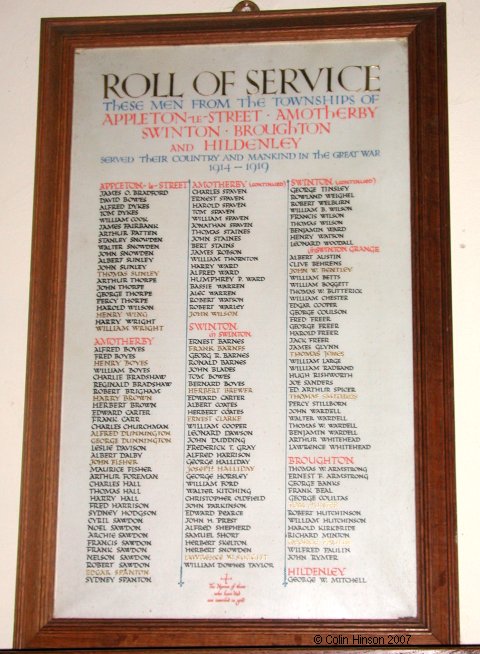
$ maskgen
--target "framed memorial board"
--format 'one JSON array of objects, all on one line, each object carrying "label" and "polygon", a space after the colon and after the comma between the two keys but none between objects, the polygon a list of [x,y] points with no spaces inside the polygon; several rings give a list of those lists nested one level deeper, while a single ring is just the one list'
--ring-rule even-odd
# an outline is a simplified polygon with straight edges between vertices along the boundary
[{"label": "framed memorial board", "polygon": [[19,557],[16,644],[20,648],[388,646],[453,643],[457,637],[457,617],[450,312],[444,4],[359,8],[355,9],[48,20],[43,22],[21,540]]}]

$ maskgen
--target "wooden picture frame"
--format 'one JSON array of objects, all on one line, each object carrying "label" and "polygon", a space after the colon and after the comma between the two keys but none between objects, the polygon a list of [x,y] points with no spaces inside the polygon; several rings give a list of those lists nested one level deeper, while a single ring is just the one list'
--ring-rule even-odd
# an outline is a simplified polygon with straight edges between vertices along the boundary
[{"label": "wooden picture frame", "polygon": [[[341,646],[447,645],[458,641],[458,609],[456,564],[452,361],[449,252],[445,4],[444,3],[336,9],[103,18],[51,19],[43,20],[32,265],[23,480],[16,612],[15,647],[19,649],[176,648],[282,648]],[[71,204],[71,168],[75,55],[80,51],[100,49],[199,46],[207,50],[213,44],[245,45],[347,41],[358,39],[371,40],[405,39],[408,47],[411,246],[411,306],[413,317],[413,387],[416,574],[416,615],[391,619],[273,619],[250,618],[240,619],[161,619],[109,617],[54,617],[55,579],[61,445],[69,227]]]}]

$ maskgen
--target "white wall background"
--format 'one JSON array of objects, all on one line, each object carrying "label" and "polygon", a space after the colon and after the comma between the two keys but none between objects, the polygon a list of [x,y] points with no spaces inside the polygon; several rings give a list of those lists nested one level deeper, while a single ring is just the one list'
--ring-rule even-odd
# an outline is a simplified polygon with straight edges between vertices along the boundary
[{"label": "white wall background", "polygon": [[[0,28],[0,245],[1,348],[0,369],[0,514],[2,521],[0,544],[0,649],[12,646],[21,456],[33,189],[40,17],[53,16],[80,16],[231,11],[237,0],[44,0],[0,0],[1,23]],[[480,560],[477,543],[480,537],[478,460],[480,456],[480,443],[477,410],[479,402],[480,331],[476,323],[480,316],[480,225],[480,190],[479,175],[480,143],[478,113],[480,102],[480,0],[447,0],[448,30],[451,200],[456,416],[459,566],[460,586],[461,643],[480,643]],[[383,4],[396,4],[391,0],[256,0],[263,10]]]}]

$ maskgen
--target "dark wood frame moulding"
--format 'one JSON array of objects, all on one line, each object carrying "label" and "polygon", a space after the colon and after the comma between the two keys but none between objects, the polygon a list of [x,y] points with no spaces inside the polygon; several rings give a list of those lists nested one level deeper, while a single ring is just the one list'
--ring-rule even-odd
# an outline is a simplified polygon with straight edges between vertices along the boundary
[{"label": "dark wood frame moulding", "polygon": [[[16,609],[15,647],[20,649],[105,648],[195,648],[202,652],[240,647],[252,652],[296,650],[314,652],[314,634],[362,635],[367,636],[410,635],[409,647],[458,643],[458,609],[454,467],[453,399],[449,249],[446,68],[446,8],[444,3],[423,4],[336,9],[119,17],[46,19],[42,22],[36,174],[22,500]],[[418,617],[398,620],[130,620],[53,618],[57,497],[59,469],[60,419],[69,189],[70,141],[72,122],[73,63],[75,48],[225,43],[235,43],[405,37],[409,46],[411,162],[411,201],[415,415]]]}]

